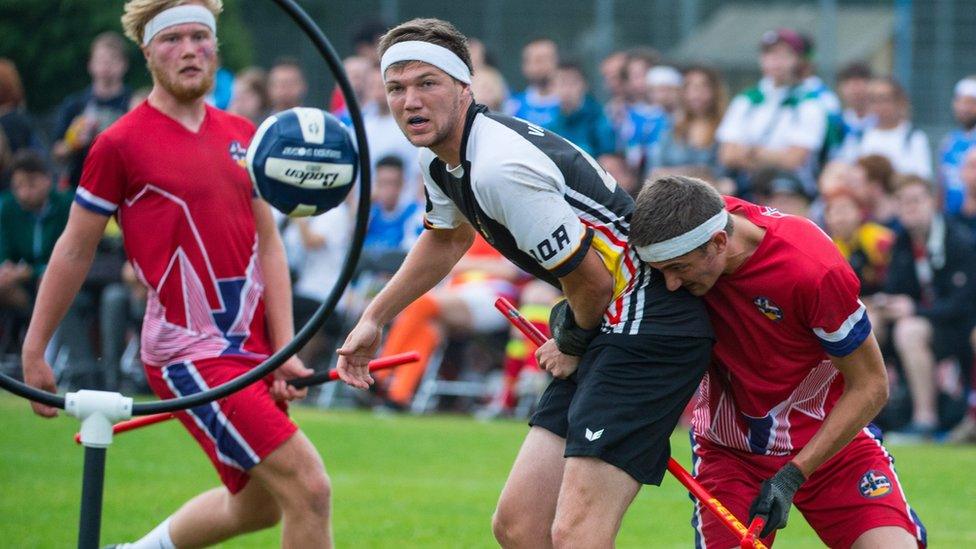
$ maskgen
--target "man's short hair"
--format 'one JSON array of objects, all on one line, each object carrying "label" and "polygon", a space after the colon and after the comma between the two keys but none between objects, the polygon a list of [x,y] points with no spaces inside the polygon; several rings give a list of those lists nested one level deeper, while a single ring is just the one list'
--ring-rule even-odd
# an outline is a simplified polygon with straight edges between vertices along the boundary
[{"label": "man's short hair", "polygon": [[49,174],[50,172],[48,165],[44,157],[35,151],[30,149],[21,149],[14,154],[10,167],[10,174],[12,175],[17,172],[23,172],[33,174]]},{"label": "man's short hair", "polygon": [[[124,13],[121,20],[125,35],[141,47],[143,40],[145,28],[151,19],[163,11],[178,6],[191,3],[191,0],[129,0],[124,7]],[[197,0],[217,18],[223,9],[222,0]]]},{"label": "man's short hair", "polygon": [[396,26],[385,33],[380,39],[378,46],[380,57],[392,46],[398,43],[408,41],[421,41],[431,43],[446,48],[458,56],[473,74],[473,68],[466,36],[450,23],[446,21],[434,18],[415,18]]},{"label": "man's short hair", "polygon": [[847,65],[840,70],[837,75],[837,79],[838,83],[842,83],[846,81],[855,79],[868,80],[872,79],[874,77],[873,72],[869,65],[862,61],[856,61]]},{"label": "man's short hair", "polygon": [[[629,241],[633,246],[646,246],[664,241],[689,232],[714,216],[726,207],[721,195],[711,185],[700,179],[678,175],[673,175],[660,178],[645,184],[638,195],[630,226]],[[731,219],[724,230],[731,235],[732,230]]]},{"label": "man's short hair", "polygon": [[894,187],[896,194],[906,188],[917,185],[923,187],[929,195],[934,197],[936,194],[936,189],[932,182],[925,178],[915,174],[898,174],[894,180]]},{"label": "man's short hair", "polygon": [[277,68],[286,67],[295,69],[304,76],[304,72],[301,64],[296,57],[286,55],[275,58],[269,70],[269,72]]},{"label": "man's short hair", "polygon": [[557,70],[568,71],[572,71],[576,73],[586,82],[586,75],[581,64],[574,60],[562,60],[557,65]]},{"label": "man's short hair", "polygon": [[868,180],[880,182],[879,183],[887,194],[894,192],[894,180],[896,173],[892,164],[888,158],[882,155],[874,154],[861,157],[855,163],[864,170]]},{"label": "man's short hair", "polygon": [[92,41],[89,53],[93,54],[96,49],[101,47],[110,50],[120,58],[124,60],[128,59],[128,54],[124,37],[115,31],[106,31],[97,35]]},{"label": "man's short hair", "polygon": [[374,45],[383,35],[389,29],[387,25],[378,20],[369,20],[360,24],[353,33],[351,39],[352,46],[355,48],[361,45]]},{"label": "man's short hair", "polygon": [[377,162],[376,168],[388,167],[397,169],[403,172],[404,168],[404,163],[402,159],[394,155],[387,155],[380,158]]}]

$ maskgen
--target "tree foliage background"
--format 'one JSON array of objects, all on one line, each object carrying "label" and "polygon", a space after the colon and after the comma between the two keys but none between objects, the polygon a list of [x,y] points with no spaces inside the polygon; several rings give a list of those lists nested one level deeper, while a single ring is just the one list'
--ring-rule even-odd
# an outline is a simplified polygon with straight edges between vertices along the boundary
[{"label": "tree foliage background", "polygon": [[[89,85],[87,69],[90,42],[97,35],[106,30],[122,31],[120,20],[124,4],[124,0],[0,0],[0,57],[10,58],[17,66],[23,81],[29,109],[36,114],[49,113],[68,95]],[[224,0],[224,11],[219,20],[218,35],[223,66],[236,70],[251,63],[252,57],[251,36],[243,22],[241,5],[238,0]],[[151,84],[151,80],[138,47],[129,41],[130,67],[126,79],[127,84],[134,89]]]}]

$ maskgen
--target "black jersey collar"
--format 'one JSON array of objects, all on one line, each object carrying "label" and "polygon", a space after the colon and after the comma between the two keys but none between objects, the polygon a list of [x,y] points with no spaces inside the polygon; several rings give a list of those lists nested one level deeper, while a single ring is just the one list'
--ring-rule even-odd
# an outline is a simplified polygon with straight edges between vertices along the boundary
[{"label": "black jersey collar", "polygon": [[465,117],[465,125],[463,130],[459,153],[461,165],[466,166],[465,171],[468,171],[466,155],[468,142],[471,130],[475,119],[478,114],[487,114],[489,110],[487,106],[472,101],[468,108]]}]

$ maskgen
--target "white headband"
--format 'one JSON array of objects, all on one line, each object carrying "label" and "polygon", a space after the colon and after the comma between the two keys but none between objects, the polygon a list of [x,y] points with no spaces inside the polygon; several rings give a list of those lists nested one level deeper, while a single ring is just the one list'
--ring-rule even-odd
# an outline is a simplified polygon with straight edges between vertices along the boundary
[{"label": "white headband", "polygon": [[954,92],[956,96],[969,97],[976,98],[976,79],[972,78],[964,78],[956,84]]},{"label": "white headband", "polygon": [[404,61],[420,61],[434,66],[440,69],[457,80],[467,84],[471,84],[471,72],[458,55],[448,49],[432,43],[421,41],[403,41],[395,44],[386,50],[381,59],[381,72],[386,82],[385,72],[390,66],[396,63]]},{"label": "white headband", "polygon": [[728,221],[728,212],[723,208],[721,211],[700,225],[685,233],[664,241],[644,246],[634,246],[638,255],[644,262],[656,262],[667,261],[683,255],[694,250],[711,239],[714,234],[725,229]]},{"label": "white headband", "polygon": [[144,30],[143,45],[148,45],[156,34],[165,29],[174,26],[189,23],[198,23],[207,26],[215,36],[216,34],[216,21],[214,15],[207,9],[199,5],[192,4],[178,6],[162,11],[148,22]]}]

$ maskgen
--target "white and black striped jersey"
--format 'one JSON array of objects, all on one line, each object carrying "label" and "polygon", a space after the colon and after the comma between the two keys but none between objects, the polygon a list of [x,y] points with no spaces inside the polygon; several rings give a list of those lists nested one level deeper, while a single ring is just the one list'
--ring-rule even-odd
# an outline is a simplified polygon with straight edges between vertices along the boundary
[{"label": "white and black striped jersey", "polygon": [[461,164],[450,168],[429,149],[421,149],[420,158],[427,198],[425,224],[428,229],[453,228],[469,222],[493,247],[525,271],[559,288],[558,279],[575,270],[591,246],[597,251],[614,279],[614,298],[604,317],[604,331],[619,333],[654,333],[665,335],[712,336],[703,304],[683,290],[669,293],[660,274],[642,263],[627,243],[633,200],[593,158],[560,136],[520,119],[491,113],[482,104],[469,107],[461,144]]}]

